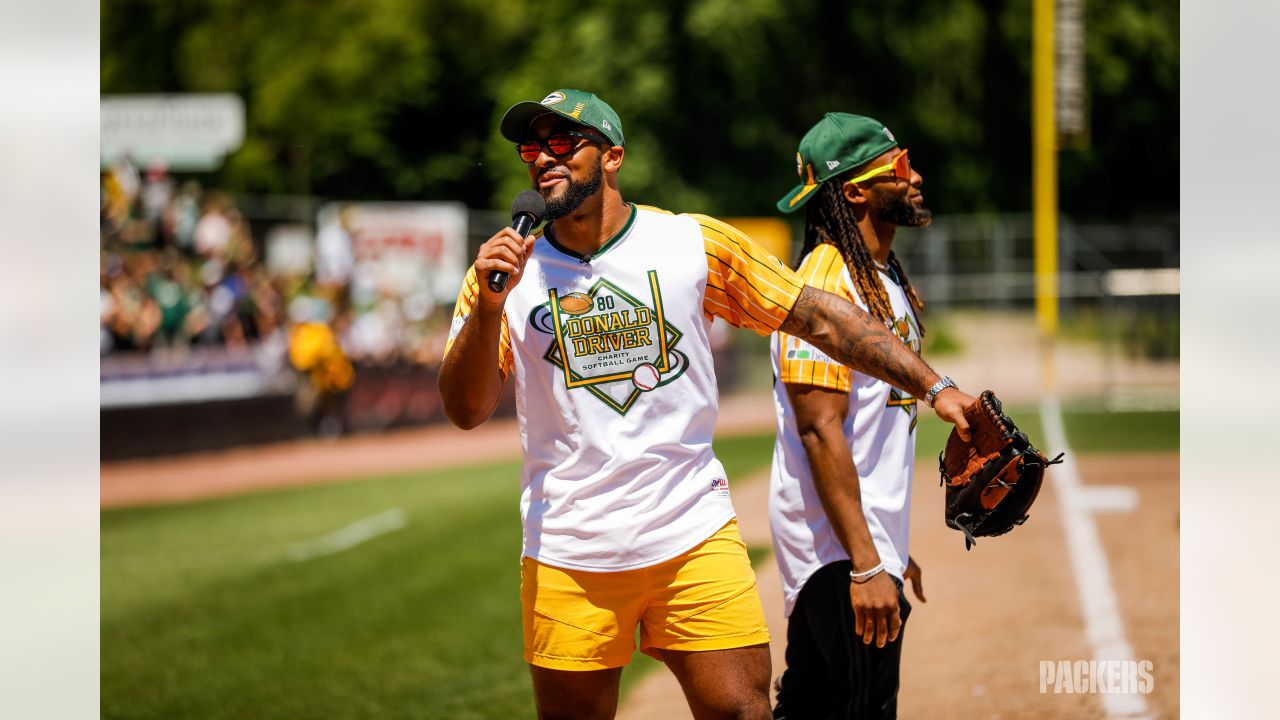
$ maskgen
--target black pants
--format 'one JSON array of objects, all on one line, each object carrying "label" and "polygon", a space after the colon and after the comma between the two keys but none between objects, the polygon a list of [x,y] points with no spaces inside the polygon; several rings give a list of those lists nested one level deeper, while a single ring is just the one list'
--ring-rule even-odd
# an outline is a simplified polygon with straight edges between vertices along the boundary
[{"label": "black pants", "polygon": [[[806,582],[789,619],[785,656],[787,668],[781,677],[774,720],[893,719],[897,714],[897,696],[903,632],[895,640],[881,648],[863,643],[856,628],[849,593],[851,563],[846,560],[824,566]],[[893,577],[898,590],[903,631],[911,609],[899,580]]]}]

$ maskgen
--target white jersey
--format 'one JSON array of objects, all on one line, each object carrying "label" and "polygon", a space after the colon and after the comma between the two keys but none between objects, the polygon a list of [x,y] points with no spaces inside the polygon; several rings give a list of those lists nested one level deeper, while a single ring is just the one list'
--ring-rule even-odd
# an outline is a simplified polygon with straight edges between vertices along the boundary
[{"label": "white jersey", "polygon": [[[914,457],[917,404],[914,397],[882,381],[840,365],[813,346],[795,337],[775,332],[771,344],[775,383],[774,394],[778,426],[772,469],[769,511],[774,547],[784,586],[785,612],[789,616],[804,585],[813,573],[827,564],[849,558],[831,526],[815,488],[809,463],[797,430],[795,415],[783,383],[811,385],[849,393],[849,408],[843,428],[860,482],[862,510],[879,556],[889,573],[901,580],[908,558],[909,508]],[[852,300],[865,310],[867,306],[854,289],[850,274],[837,248],[821,243],[803,260],[798,273],[806,283]],[[905,293],[890,270],[880,271],[896,319],[890,329],[918,353],[921,339],[918,321]]]},{"label": "white jersey", "polygon": [[[520,282],[506,300],[499,355],[504,375],[514,375],[524,461],[522,479],[523,554],[549,565],[587,571],[621,571],[659,564],[696,546],[734,517],[725,470],[711,450],[718,398],[708,333],[713,315],[768,335],[784,321],[803,286],[792,271],[733,228],[706,216],[679,215],[633,206],[627,224],[590,259],[556,245],[552,231],[537,240]],[[473,266],[460,295],[450,343],[467,319],[476,297],[476,274]]]}]

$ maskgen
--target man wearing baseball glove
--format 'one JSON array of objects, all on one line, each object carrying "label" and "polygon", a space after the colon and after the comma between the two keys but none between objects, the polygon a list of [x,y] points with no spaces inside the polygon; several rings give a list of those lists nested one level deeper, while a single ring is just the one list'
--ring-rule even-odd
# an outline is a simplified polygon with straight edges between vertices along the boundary
[{"label": "man wearing baseball glove", "polygon": [[[917,422],[917,395],[932,407],[947,378],[927,389],[907,389],[837,363],[821,349],[783,329],[772,338],[778,429],[771,480],[770,519],[788,619],[786,669],[780,680],[775,718],[895,718],[903,626],[912,608],[903,592],[903,580],[911,581],[916,598],[924,602],[921,569],[908,554],[909,509]],[[829,112],[802,139],[797,156],[801,183],[777,204],[784,214],[805,208],[805,238],[796,270],[806,284],[846,298],[890,329],[906,349],[919,354],[923,332],[920,298],[892,249],[897,227],[925,227],[932,219],[921,192],[922,179],[889,129],[871,117]]]},{"label": "man wearing baseball glove", "polygon": [[627,150],[618,113],[593,93],[563,88],[509,109],[500,125],[545,203],[545,229],[527,237],[509,227],[484,242],[460,292],[440,380],[446,413],[459,427],[473,428],[490,418],[505,380],[514,380],[524,459],[520,500],[523,527],[522,592],[525,658],[530,665],[539,718],[611,718],[615,711],[622,668],[631,658],[639,628],[641,650],[665,662],[676,675],[695,714],[701,718],[768,718],[769,638],[750,562],[738,531],[724,468],[711,450],[718,398],[707,330],[714,316],[765,335],[780,328],[843,363],[921,395],[938,392],[935,412],[968,435],[962,410],[973,400],[946,383],[877,319],[844,298],[806,285],[794,272],[734,228],[706,215],[678,215],[624,201],[618,179]]},{"label": "man wearing baseball glove", "polygon": [[[775,718],[896,718],[902,631],[911,609],[902,587],[909,580],[916,598],[924,603],[921,569],[908,552],[909,514],[917,423],[917,392],[835,362],[824,350],[782,328],[772,339],[778,429],[771,482],[770,521],[788,617],[786,670],[779,681]],[[872,117],[830,112],[803,137],[796,157],[801,183],[777,203],[783,213],[806,207],[805,239],[796,270],[806,284],[848,299],[889,328],[906,348],[919,354],[924,330],[920,315],[923,304],[892,249],[897,227],[925,227],[932,221],[921,191],[923,180],[890,130]],[[977,536],[1001,534],[1024,522],[1050,462],[1005,415],[991,390],[976,399],[965,396],[968,434],[953,430],[939,463],[946,490],[946,524],[964,533],[969,547]],[[955,384],[943,377],[921,395],[932,408]]]}]

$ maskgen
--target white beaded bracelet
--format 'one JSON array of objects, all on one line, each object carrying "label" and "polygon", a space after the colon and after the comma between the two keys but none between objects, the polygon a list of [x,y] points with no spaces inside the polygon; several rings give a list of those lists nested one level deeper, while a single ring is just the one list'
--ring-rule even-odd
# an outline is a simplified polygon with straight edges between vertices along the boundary
[{"label": "white beaded bracelet", "polygon": [[855,572],[851,570],[850,575],[850,580],[855,583],[860,584],[864,583],[877,574],[885,570],[884,562],[881,562],[869,570],[862,572]]}]

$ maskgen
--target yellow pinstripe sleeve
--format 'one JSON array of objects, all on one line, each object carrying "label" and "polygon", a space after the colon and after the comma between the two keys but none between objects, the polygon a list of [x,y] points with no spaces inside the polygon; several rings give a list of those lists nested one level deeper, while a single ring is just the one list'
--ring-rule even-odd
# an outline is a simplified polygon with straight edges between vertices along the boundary
[{"label": "yellow pinstripe sleeve", "polygon": [[764,336],[774,331],[787,319],[803,287],[801,279],[784,264],[734,227],[708,216],[691,214],[701,227],[708,268],[708,277],[704,301],[704,312],[723,319],[737,327],[750,329]]},{"label": "yellow pinstripe sleeve", "polygon": [[[448,355],[454,341],[472,310],[478,297],[478,278],[473,265],[467,274],[457,299],[450,331],[444,352],[444,357]],[[501,324],[501,330],[499,342],[499,369],[505,379],[509,374],[512,364],[511,341],[505,312]]]},{"label": "yellow pinstripe sleeve", "polygon": [[[802,339],[779,332],[780,360],[780,380],[785,383],[817,386],[848,393],[851,388],[852,370],[830,358],[821,351]],[[818,245],[802,262],[797,274],[806,284],[853,301],[852,289],[842,276],[845,267],[843,258],[834,246],[825,243]]]}]

